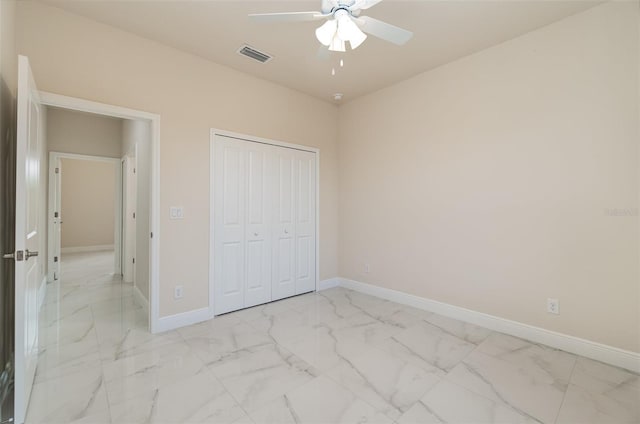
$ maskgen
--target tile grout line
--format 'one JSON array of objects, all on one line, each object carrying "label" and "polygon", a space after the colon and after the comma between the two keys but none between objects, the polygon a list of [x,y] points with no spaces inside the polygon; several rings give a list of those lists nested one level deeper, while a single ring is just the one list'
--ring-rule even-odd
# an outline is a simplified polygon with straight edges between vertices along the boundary
[{"label": "tile grout line", "polygon": [[578,356],[575,356],[575,358],[573,366],[570,374],[567,381],[567,386],[563,394],[563,397],[555,417],[554,422],[555,423],[557,423],[558,419],[563,408],[567,393],[570,387],[574,372],[578,362],[579,358]]}]

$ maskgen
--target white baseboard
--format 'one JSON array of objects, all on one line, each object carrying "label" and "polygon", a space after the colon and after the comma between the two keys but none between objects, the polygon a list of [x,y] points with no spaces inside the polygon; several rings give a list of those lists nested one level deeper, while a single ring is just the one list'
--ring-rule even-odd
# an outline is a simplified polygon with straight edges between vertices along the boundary
[{"label": "white baseboard", "polygon": [[326,279],[319,282],[317,290],[320,291],[328,289],[335,287],[339,287],[341,284],[341,279],[336,277],[334,278]]},{"label": "white baseboard", "polygon": [[204,308],[159,318],[157,328],[152,329],[154,333],[159,333],[187,326],[212,319],[210,308],[206,307]]},{"label": "white baseboard", "polygon": [[593,359],[639,373],[640,369],[640,353],[625,350],[580,338],[475,311],[445,303],[370,284],[342,278],[336,278],[330,280],[339,280],[339,286],[374,296],[470,323],[500,332]]},{"label": "white baseboard", "polygon": [[114,245],[96,245],[92,246],[87,246],[67,247],[61,248],[61,253],[77,253],[86,252],[107,251],[114,250]]},{"label": "white baseboard", "polygon": [[145,313],[148,315],[149,307],[149,303],[147,299],[142,293],[137,286],[136,287],[134,283],[133,288],[133,294],[134,304],[135,304],[142,307]]}]

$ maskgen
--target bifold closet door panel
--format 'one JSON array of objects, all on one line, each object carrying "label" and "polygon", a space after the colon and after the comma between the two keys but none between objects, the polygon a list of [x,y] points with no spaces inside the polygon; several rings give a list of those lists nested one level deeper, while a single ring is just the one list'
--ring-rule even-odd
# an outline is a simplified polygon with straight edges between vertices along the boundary
[{"label": "bifold closet door panel", "polygon": [[246,290],[244,308],[268,302],[271,300],[271,242],[272,236],[271,232],[272,200],[272,182],[273,155],[271,146],[258,143],[247,142],[247,167],[247,178],[246,199],[247,203],[246,246]]},{"label": "bifold closet door panel", "polygon": [[296,242],[296,265],[295,270],[296,280],[295,285],[297,294],[313,291],[316,287],[316,184],[315,153],[297,151],[295,160],[296,180],[295,184],[296,190],[295,232]]},{"label": "bifold closet door panel", "polygon": [[291,296],[296,295],[295,276],[295,228],[295,209],[296,155],[297,151],[292,149],[272,147],[272,152],[274,163],[273,207],[272,244],[272,300],[276,300]]},{"label": "bifold closet door panel", "polygon": [[246,147],[235,140],[217,135],[214,145],[214,206],[214,270],[214,303],[215,313],[219,314],[243,308],[245,303],[245,236],[246,214]]}]

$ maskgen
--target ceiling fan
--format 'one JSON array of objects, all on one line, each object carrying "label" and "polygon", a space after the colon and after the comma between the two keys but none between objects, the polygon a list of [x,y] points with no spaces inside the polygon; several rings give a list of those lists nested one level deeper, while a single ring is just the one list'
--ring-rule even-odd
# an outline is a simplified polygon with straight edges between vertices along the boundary
[{"label": "ceiling fan", "polygon": [[403,45],[413,36],[412,32],[367,16],[360,16],[361,11],[368,9],[382,0],[322,0],[321,12],[289,12],[279,13],[249,14],[250,19],[260,22],[289,22],[312,21],[326,19],[325,23],[316,29],[315,33],[319,42],[328,47],[330,51],[346,52],[345,44],[348,40],[351,49],[355,49],[363,43],[369,34],[398,45]]}]

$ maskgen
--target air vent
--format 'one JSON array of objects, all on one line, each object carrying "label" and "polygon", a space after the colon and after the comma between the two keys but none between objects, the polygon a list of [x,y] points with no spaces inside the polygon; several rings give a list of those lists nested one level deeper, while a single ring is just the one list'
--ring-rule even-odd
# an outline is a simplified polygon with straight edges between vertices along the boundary
[{"label": "air vent", "polygon": [[260,62],[265,63],[271,60],[272,56],[263,52],[261,52],[247,45],[243,45],[237,52],[237,53],[245,56]]}]

